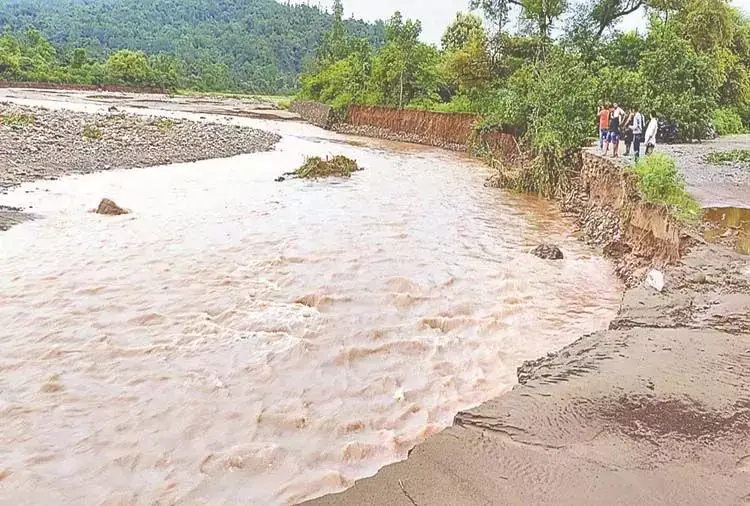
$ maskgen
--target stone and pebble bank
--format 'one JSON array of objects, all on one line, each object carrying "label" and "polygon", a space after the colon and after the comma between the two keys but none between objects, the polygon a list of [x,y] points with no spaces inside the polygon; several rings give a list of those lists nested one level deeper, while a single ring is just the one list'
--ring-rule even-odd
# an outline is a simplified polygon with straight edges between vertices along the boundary
[{"label": "stone and pebble bank", "polygon": [[[143,167],[227,157],[248,153],[271,150],[281,138],[276,134],[251,128],[221,124],[123,114],[114,109],[105,114],[96,114],[22,106],[10,103],[0,103],[0,195],[23,183],[41,180],[52,180],[68,174],[86,174],[104,170]],[[0,207],[0,231],[31,217],[18,208]]]}]

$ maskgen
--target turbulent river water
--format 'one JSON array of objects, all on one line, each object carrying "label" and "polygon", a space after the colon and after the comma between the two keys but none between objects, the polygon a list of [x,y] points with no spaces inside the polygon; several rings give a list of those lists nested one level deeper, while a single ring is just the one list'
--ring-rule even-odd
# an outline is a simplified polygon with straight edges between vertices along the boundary
[{"label": "turbulent river water", "polygon": [[[0,502],[7,504],[287,504],[342,489],[390,462],[405,458],[411,446],[450,424],[455,413],[512,388],[519,363],[560,348],[582,334],[606,327],[616,308],[621,290],[608,263],[573,237],[571,224],[547,202],[483,187],[487,169],[459,155],[429,148],[342,137],[303,124],[205,117],[277,130],[284,136],[275,151],[220,160],[96,174],[26,185],[0,198],[0,203],[32,207],[43,218],[0,233]],[[272,181],[312,154],[343,154],[357,159],[367,169],[344,181]],[[86,212],[105,195],[133,212],[125,217],[103,217]],[[527,253],[543,239],[558,243],[567,258],[549,263]],[[55,103],[48,105],[95,109],[94,105]]]}]

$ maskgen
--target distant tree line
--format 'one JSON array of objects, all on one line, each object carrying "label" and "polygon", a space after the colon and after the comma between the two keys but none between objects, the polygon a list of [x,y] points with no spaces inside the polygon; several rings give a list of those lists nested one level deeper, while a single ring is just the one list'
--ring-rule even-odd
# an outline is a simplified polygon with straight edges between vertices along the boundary
[{"label": "distant tree line", "polygon": [[[283,4],[270,0],[156,0],[145,2],[141,0],[17,0],[0,4],[0,78],[95,84],[124,84],[217,91],[236,91],[260,93],[287,93],[296,89],[298,75],[307,65],[311,65],[325,34],[333,27],[333,17],[317,8],[301,5]],[[384,25],[346,19],[343,23],[347,33],[363,38],[376,47],[383,43]]]}]

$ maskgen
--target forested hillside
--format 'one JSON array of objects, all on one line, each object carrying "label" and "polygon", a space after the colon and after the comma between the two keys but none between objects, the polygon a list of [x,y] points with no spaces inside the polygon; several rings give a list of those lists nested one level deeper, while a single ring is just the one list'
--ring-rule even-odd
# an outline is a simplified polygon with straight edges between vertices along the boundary
[{"label": "forested hillside", "polygon": [[[116,49],[142,50],[147,56],[161,55],[162,64],[179,74],[185,86],[206,89],[264,92],[291,91],[305,62],[313,58],[325,32],[332,27],[332,16],[314,7],[284,4],[270,0],[6,0],[0,3],[0,26],[15,33],[17,40],[32,25],[56,47],[56,56],[63,64],[71,60],[76,49],[85,49],[85,59],[94,61],[106,59]],[[366,38],[377,46],[382,42],[384,35],[382,23],[370,24],[347,19],[345,26],[351,36]]]},{"label": "forested hillside", "polygon": [[[488,28],[476,14],[459,14],[445,32],[440,49],[420,42],[421,22],[405,19],[397,11],[385,25],[386,43],[377,49],[348,38],[340,27],[325,38],[330,49],[320,56],[314,68],[301,77],[300,97],[327,102],[338,108],[357,103],[479,114],[485,118],[475,127],[483,133],[506,129],[520,134],[521,143],[531,158],[513,185],[523,190],[557,194],[568,182],[569,156],[597,134],[595,116],[601,105],[617,103],[627,109],[638,109],[661,122],[663,139],[701,139],[714,134],[732,134],[750,131],[750,18],[725,0],[593,0],[587,5],[560,0],[517,2],[513,0],[473,0],[470,4],[481,9],[486,18],[495,22]],[[647,32],[622,32],[616,29],[618,20],[639,8],[649,14]],[[508,10],[514,8],[527,25],[519,33],[508,30]],[[552,29],[573,17],[558,35]],[[665,175],[664,182],[677,174],[673,170]],[[481,144],[476,151],[487,152]]]}]

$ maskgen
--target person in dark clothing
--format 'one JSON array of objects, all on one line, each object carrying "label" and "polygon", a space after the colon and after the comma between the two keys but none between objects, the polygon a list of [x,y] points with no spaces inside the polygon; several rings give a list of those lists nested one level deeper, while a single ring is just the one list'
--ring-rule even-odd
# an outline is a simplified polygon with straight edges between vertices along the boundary
[{"label": "person in dark clothing", "polygon": [[625,151],[624,156],[629,156],[634,139],[634,135],[632,125],[635,111],[631,109],[624,122],[621,126],[621,129],[623,133],[623,138],[625,145]]},{"label": "person in dark clothing", "polygon": [[618,157],[619,153],[619,144],[621,133],[620,128],[625,112],[615,103],[610,116],[608,143],[605,149],[605,155],[609,144],[613,144],[613,152],[612,157]]}]

